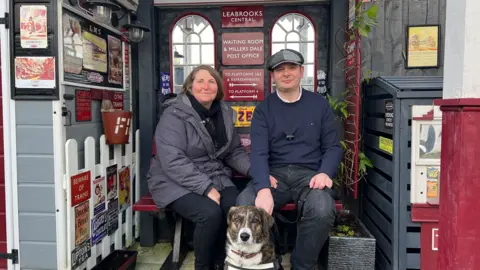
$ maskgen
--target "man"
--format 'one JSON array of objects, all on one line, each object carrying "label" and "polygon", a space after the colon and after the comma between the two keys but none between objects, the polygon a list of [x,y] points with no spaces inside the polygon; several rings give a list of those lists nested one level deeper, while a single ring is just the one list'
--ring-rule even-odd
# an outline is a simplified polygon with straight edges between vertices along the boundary
[{"label": "man", "polygon": [[270,95],[256,107],[252,120],[251,131],[251,167],[250,174],[253,178],[236,200],[238,205],[255,205],[264,209],[270,214],[290,202],[298,200],[300,196],[306,196],[302,211],[302,216],[297,225],[298,231],[295,245],[291,257],[292,270],[314,269],[319,254],[323,245],[327,239],[335,218],[335,202],[329,192],[343,154],[337,129],[337,122],[327,100],[321,95],[302,89],[300,82],[304,75],[303,56],[297,51],[286,49],[272,55],[266,65],[276,86],[276,92]]}]

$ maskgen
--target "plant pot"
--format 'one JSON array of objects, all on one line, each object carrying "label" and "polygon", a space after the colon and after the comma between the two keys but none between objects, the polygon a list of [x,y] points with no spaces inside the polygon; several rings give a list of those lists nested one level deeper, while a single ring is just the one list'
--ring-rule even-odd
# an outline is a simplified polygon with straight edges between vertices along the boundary
[{"label": "plant pot", "polygon": [[129,140],[131,120],[132,116],[132,112],[118,111],[112,112],[102,112],[102,116],[105,138],[106,136],[106,144],[127,144]]},{"label": "plant pot", "polygon": [[115,250],[99,263],[99,264],[92,268],[92,270],[134,270],[136,266],[136,263],[138,251],[130,250]]},{"label": "plant pot", "polygon": [[350,226],[350,224],[341,224],[343,222],[339,222],[339,215],[349,215],[349,223],[353,221],[355,234],[354,236],[339,236],[331,235],[325,245],[320,255],[319,262],[324,268],[329,270],[336,269],[360,269],[364,270],[375,269],[376,240],[373,236],[359,219],[348,212],[340,211],[335,222],[335,227],[339,225],[346,225]]}]

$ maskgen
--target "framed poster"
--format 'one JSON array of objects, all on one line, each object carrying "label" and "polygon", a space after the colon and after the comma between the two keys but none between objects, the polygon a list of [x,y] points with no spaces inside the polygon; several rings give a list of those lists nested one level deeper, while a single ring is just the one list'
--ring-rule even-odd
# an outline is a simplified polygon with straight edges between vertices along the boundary
[{"label": "framed poster", "polygon": [[436,68],[440,67],[439,60],[440,25],[411,25],[407,26],[406,57],[406,69],[419,68]]},{"label": "framed poster", "polygon": [[64,71],[64,81],[67,85],[69,82],[79,86],[91,87],[97,86],[105,89],[124,90],[124,44],[120,35],[109,30],[83,17],[64,9],[63,18],[63,23]]}]

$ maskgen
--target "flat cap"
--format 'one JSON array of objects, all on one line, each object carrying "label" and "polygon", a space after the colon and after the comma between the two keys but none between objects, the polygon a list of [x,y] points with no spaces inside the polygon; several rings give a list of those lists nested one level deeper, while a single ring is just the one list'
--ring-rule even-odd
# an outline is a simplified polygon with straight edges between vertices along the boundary
[{"label": "flat cap", "polygon": [[283,49],[281,50],[270,57],[267,63],[267,68],[269,71],[273,71],[278,65],[285,63],[293,63],[298,65],[302,65],[304,63],[304,59],[302,55],[302,54],[297,51],[290,49]]}]

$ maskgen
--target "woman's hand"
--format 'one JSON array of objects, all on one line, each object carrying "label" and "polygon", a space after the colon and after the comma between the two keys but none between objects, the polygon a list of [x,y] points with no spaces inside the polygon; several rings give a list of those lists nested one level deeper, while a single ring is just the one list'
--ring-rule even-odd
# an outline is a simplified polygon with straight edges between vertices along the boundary
[{"label": "woman's hand", "polygon": [[269,177],[270,181],[271,187],[276,189],[277,188],[277,184],[278,182],[276,178],[270,175]]},{"label": "woman's hand", "polygon": [[210,199],[214,201],[219,205],[220,203],[220,193],[214,188],[213,187],[207,195]]}]

